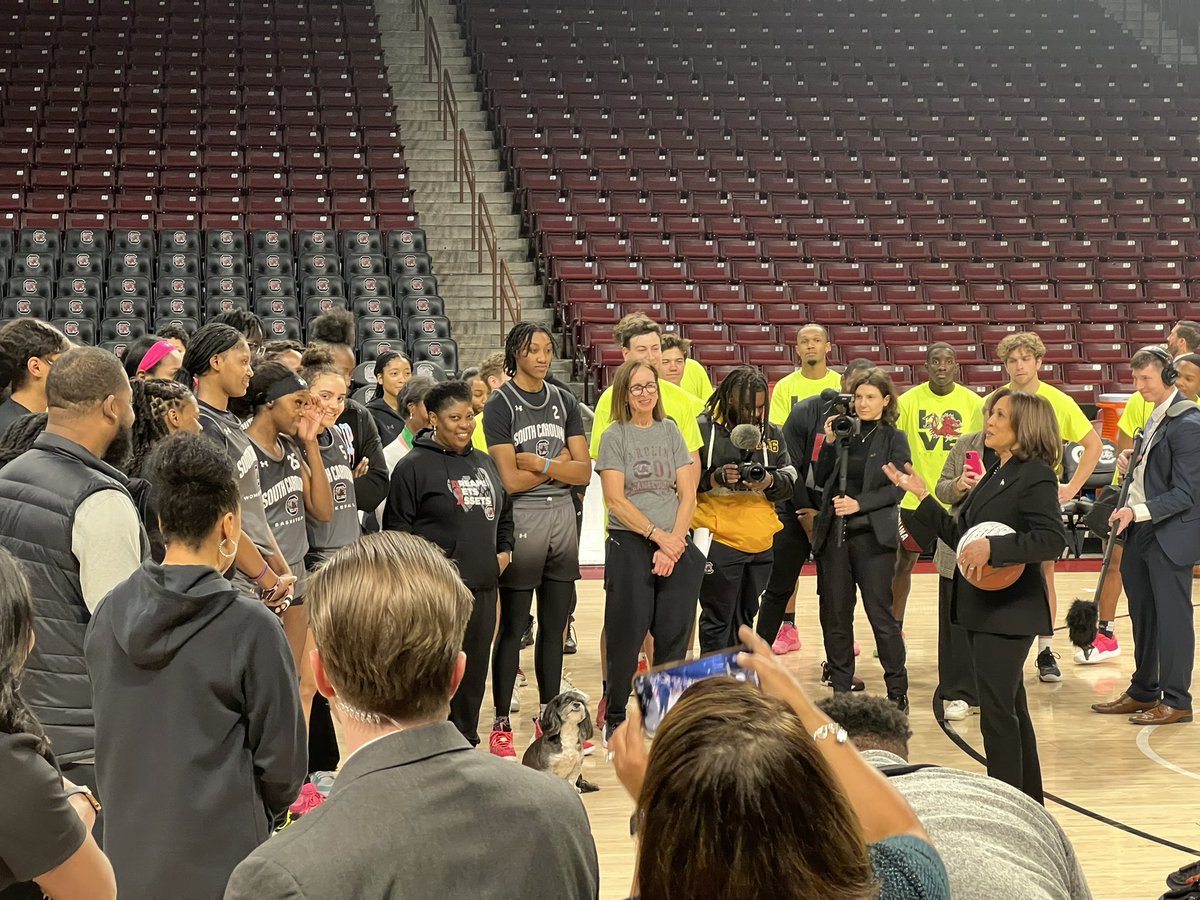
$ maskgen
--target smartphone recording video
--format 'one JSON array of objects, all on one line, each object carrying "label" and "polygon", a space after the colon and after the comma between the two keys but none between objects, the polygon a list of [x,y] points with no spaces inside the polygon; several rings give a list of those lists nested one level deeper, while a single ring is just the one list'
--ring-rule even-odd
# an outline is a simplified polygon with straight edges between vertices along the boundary
[{"label": "smartphone recording video", "polygon": [[719,651],[691,660],[658,667],[635,677],[634,682],[634,691],[639,702],[646,734],[653,737],[664,716],[689,686],[704,679],[719,676],[727,676],[759,685],[757,674],[740,666],[737,662],[737,655],[745,648],[737,647]]}]

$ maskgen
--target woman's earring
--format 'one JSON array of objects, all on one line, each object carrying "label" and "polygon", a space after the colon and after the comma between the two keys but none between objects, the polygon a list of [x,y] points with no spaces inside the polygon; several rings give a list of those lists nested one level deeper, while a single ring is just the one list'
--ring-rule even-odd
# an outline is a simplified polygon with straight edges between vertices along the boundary
[{"label": "woman's earring", "polygon": [[[218,555],[224,560],[231,560],[236,557],[237,549],[237,543],[233,542],[227,538],[223,538],[218,547]],[[232,551],[227,552],[225,548],[227,544],[232,544]]]}]

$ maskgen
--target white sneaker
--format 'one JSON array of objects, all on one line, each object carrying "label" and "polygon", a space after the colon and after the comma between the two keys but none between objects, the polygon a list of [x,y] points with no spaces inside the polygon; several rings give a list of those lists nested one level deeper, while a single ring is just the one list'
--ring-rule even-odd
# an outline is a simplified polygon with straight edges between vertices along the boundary
[{"label": "white sneaker", "polygon": [[520,712],[520,704],[518,687],[514,686],[513,692],[510,704],[510,712]]},{"label": "white sneaker", "polygon": [[518,687],[523,687],[527,686],[527,679],[522,668],[518,667],[515,685]]},{"label": "white sneaker", "polygon": [[946,701],[944,707],[944,719],[951,721],[959,721],[967,719],[971,714],[978,714],[978,708],[970,706],[966,701],[960,700]]},{"label": "white sneaker", "polygon": [[563,670],[560,680],[560,693],[571,691],[579,693],[583,698],[585,703],[590,703],[590,696],[585,692],[575,686],[569,677],[569,673]]}]

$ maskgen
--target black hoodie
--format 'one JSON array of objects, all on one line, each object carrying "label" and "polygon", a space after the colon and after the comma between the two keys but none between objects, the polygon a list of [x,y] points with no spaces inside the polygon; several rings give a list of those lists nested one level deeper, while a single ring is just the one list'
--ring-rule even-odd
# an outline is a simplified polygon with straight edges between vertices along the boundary
[{"label": "black hoodie", "polygon": [[475,593],[496,588],[500,576],[496,554],[513,550],[513,525],[511,503],[495,464],[489,456],[470,446],[461,455],[452,452],[433,440],[431,431],[426,430],[417,435],[412,450],[398,462],[392,474],[391,485],[383,520],[383,528],[416,534],[438,545],[457,565],[464,584]]},{"label": "black hoodie", "polygon": [[271,821],[296,799],[307,772],[307,738],[298,695],[298,678],[280,622],[260,601],[243,598],[216,570],[201,566],[162,566],[149,561],[102,600],[89,625],[84,651],[95,697],[97,774],[105,808],[104,850],[113,863],[120,895],[135,898],[221,898],[231,870],[270,835]]},{"label": "black hoodie", "polygon": [[383,397],[379,396],[373,399],[366,406],[372,415],[379,431],[382,442],[385,447],[397,438],[405,428],[405,421],[403,417],[389,406]]}]

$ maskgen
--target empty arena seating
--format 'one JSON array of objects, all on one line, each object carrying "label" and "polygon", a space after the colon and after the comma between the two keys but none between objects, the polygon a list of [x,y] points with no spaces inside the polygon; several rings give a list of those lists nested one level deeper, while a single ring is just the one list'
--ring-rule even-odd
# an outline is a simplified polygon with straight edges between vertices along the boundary
[{"label": "empty arena seating", "polygon": [[1089,0],[999,3],[988,0],[808,0],[796,3],[629,4],[626,0],[588,0],[586,12],[554,0],[460,0],[475,63],[548,290],[600,387],[612,373],[611,327],[622,314],[642,308],[695,341],[695,356],[717,369],[752,361],[774,376],[792,367],[784,349],[806,320],[828,324],[842,357],[857,343],[865,355],[886,360],[900,383],[913,383],[927,341],[947,340],[959,347],[966,381],[981,391],[1005,379],[991,355],[1002,332],[1033,327],[1048,341],[1047,374],[1084,400],[1129,380],[1119,367],[1139,340],[1163,338],[1163,323],[1200,314],[1200,235],[1195,216],[1200,100]]},{"label": "empty arena seating", "polygon": [[[170,320],[194,328],[210,316],[239,306],[264,316],[269,337],[303,338],[307,319],[337,305],[377,318],[360,336],[364,359],[394,344],[403,349],[406,317],[420,313],[397,308],[409,294],[436,295],[436,280],[413,203],[373,6],[369,0],[137,0],[25,0],[0,13],[0,283],[4,288],[0,318],[31,315],[53,320],[74,340],[116,349]],[[443,360],[455,357],[447,328],[431,336],[451,345]]]}]

